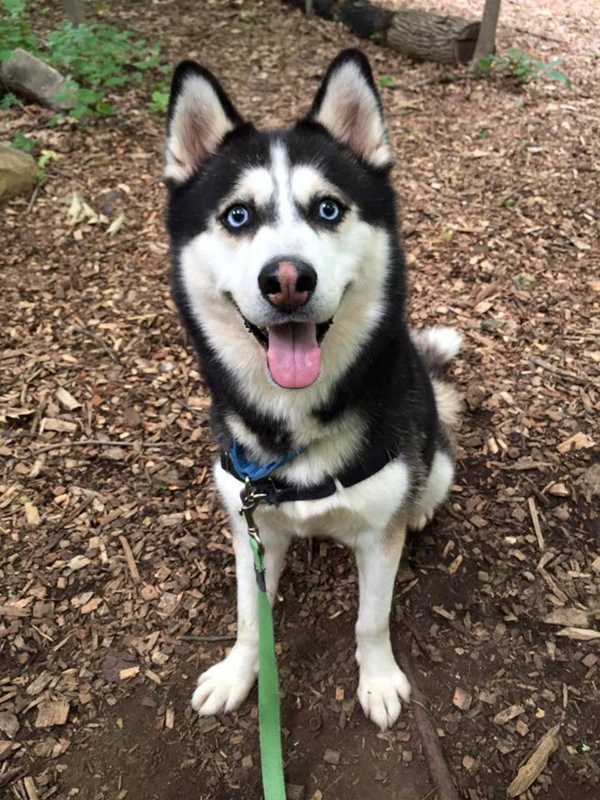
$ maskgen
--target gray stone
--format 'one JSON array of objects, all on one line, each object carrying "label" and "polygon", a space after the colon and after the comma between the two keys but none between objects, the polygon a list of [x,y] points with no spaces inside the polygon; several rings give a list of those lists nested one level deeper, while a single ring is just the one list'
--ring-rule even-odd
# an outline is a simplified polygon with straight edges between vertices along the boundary
[{"label": "gray stone", "polygon": [[27,192],[32,189],[35,184],[37,175],[37,164],[31,155],[5,145],[0,145],[0,202],[18,194]]},{"label": "gray stone", "polygon": [[32,55],[23,49],[17,48],[7,60],[1,66],[0,75],[5,85],[14,92],[25,97],[55,110],[68,110],[74,108],[76,104],[73,88],[69,86],[69,82],[63,75],[40,59]]}]

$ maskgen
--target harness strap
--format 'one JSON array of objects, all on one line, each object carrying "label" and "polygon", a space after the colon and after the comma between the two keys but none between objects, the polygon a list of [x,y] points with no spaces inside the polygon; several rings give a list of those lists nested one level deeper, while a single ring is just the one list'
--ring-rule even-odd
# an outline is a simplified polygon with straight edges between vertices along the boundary
[{"label": "harness strap", "polygon": [[[388,451],[375,452],[365,461],[341,472],[335,479],[330,475],[321,483],[311,486],[300,486],[289,483],[285,480],[272,477],[272,472],[298,456],[303,451],[294,451],[267,465],[262,466],[248,460],[241,445],[236,442],[229,451],[221,451],[221,464],[222,468],[242,482],[246,477],[250,477],[256,490],[265,495],[264,502],[269,505],[278,505],[284,502],[291,502],[322,499],[331,496],[337,491],[339,482],[345,489],[365,480],[381,470],[394,459],[395,455]],[[261,476],[254,479],[255,473]]]}]

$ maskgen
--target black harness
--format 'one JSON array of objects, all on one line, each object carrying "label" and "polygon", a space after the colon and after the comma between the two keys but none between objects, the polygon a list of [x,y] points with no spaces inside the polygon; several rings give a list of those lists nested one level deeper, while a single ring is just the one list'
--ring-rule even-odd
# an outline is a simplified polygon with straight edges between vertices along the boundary
[{"label": "black harness", "polygon": [[[278,505],[285,502],[290,502],[323,499],[336,493],[339,483],[346,489],[365,480],[381,470],[397,456],[393,453],[384,451],[370,453],[366,461],[341,472],[336,478],[329,476],[319,484],[310,486],[298,486],[281,479],[275,478],[271,475],[259,478],[252,478],[252,485],[255,490],[264,496],[264,502],[269,505]],[[223,469],[240,481],[245,481],[249,475],[236,469],[231,451],[221,451],[221,465]]]}]

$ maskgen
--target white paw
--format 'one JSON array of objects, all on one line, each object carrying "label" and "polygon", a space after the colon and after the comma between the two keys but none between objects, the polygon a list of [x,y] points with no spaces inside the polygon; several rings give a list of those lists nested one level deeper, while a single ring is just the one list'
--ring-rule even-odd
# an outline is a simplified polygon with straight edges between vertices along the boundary
[{"label": "white paw", "polygon": [[384,665],[377,669],[361,667],[358,691],[358,698],[366,717],[370,719],[383,731],[391,727],[398,719],[401,709],[401,700],[408,701],[410,697],[410,685],[405,675],[391,656],[383,659]]},{"label": "white paw", "polygon": [[257,671],[257,648],[252,646],[236,644],[229,655],[225,659],[211,667],[199,677],[197,687],[192,697],[192,706],[201,716],[211,716],[223,712],[229,712],[237,709],[246,698],[256,679]]},{"label": "white paw", "polygon": [[407,525],[409,529],[415,532],[419,532],[425,528],[433,518],[435,512],[431,510],[431,513],[417,513],[412,516],[408,519]]}]

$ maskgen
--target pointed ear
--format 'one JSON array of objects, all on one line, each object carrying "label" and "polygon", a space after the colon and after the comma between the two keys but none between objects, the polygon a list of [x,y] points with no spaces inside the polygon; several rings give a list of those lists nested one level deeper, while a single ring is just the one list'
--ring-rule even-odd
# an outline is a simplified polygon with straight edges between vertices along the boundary
[{"label": "pointed ear", "polygon": [[380,169],[390,168],[393,162],[393,156],[387,140],[381,101],[375,84],[368,60],[360,50],[349,49],[341,52],[330,65],[313,103],[308,119],[319,123],[326,128],[333,137],[346,145],[370,165]]},{"label": "pointed ear", "polygon": [[166,149],[165,177],[177,183],[184,183],[208,157],[215,153],[225,136],[244,122],[217,80],[210,72],[192,61],[183,61],[177,67],[173,77],[169,102]]}]

